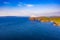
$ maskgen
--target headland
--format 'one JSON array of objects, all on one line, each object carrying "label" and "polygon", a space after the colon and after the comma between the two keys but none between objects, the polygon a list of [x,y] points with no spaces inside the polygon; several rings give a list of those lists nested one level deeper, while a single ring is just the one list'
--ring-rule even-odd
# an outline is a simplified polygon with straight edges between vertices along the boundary
[{"label": "headland", "polygon": [[57,17],[58,16],[48,17],[42,16],[40,17],[30,17],[29,19],[33,21],[36,20],[43,22],[53,22],[53,25],[56,26],[60,26],[60,17],[59,16]]}]

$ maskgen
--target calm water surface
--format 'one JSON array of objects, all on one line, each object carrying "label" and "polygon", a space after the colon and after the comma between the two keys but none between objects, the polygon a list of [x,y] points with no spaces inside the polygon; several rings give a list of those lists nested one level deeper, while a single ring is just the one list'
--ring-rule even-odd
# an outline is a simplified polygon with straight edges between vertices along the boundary
[{"label": "calm water surface", "polygon": [[13,40],[60,40],[60,27],[53,26],[53,23],[48,22],[50,23],[42,23],[38,21],[33,21],[29,20],[29,17],[0,17],[0,39],[3,40],[1,39],[6,40],[10,40],[8,39]]}]

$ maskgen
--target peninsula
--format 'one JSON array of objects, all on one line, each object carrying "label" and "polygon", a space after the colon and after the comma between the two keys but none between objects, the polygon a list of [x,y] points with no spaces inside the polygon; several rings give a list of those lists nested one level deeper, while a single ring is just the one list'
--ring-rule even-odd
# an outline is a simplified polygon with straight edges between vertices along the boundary
[{"label": "peninsula", "polygon": [[53,22],[53,25],[56,26],[60,26],[60,17],[59,16],[57,17],[58,16],[48,17],[43,16],[41,17],[30,17],[29,19],[33,21],[36,20],[43,22]]}]

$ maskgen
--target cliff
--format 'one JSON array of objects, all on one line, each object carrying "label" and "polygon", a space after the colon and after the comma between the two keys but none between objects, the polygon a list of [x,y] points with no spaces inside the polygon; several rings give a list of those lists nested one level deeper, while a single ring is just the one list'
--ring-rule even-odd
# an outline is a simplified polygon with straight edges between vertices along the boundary
[{"label": "cliff", "polygon": [[60,17],[55,17],[57,16],[51,17],[45,17],[41,16],[43,17],[30,17],[29,19],[33,21],[36,20],[43,22],[53,22],[54,24],[52,25],[59,26],[60,26]]}]

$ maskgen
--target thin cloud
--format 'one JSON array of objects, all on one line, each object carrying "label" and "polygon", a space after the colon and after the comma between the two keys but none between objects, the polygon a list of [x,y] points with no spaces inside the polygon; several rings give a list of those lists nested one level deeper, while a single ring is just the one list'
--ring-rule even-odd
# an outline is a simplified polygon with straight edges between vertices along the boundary
[{"label": "thin cloud", "polygon": [[[55,6],[53,6],[49,5],[51,6],[45,5],[43,7],[39,6],[37,7],[33,5],[28,4],[30,5],[27,7],[23,6],[26,8],[23,8],[22,6],[22,10],[20,6],[20,9],[19,7],[17,8],[11,9],[13,8],[7,9],[6,8],[1,10],[0,8],[0,16],[33,16],[31,15],[40,16],[56,16],[54,15],[59,16],[60,14],[60,13],[58,14],[59,13],[54,13],[56,12],[60,12],[60,9],[56,9],[58,8]],[[33,8],[31,7],[34,6]],[[27,6],[27,4],[25,5]]]},{"label": "thin cloud", "polygon": [[22,4],[24,3],[20,2],[16,5],[20,7],[24,5]]},{"label": "thin cloud", "polygon": [[26,4],[27,7],[33,7],[35,5],[30,4]]},{"label": "thin cloud", "polygon": [[34,5],[30,4],[27,4],[20,2],[19,1],[18,6],[20,6],[31,7],[35,6]]}]

